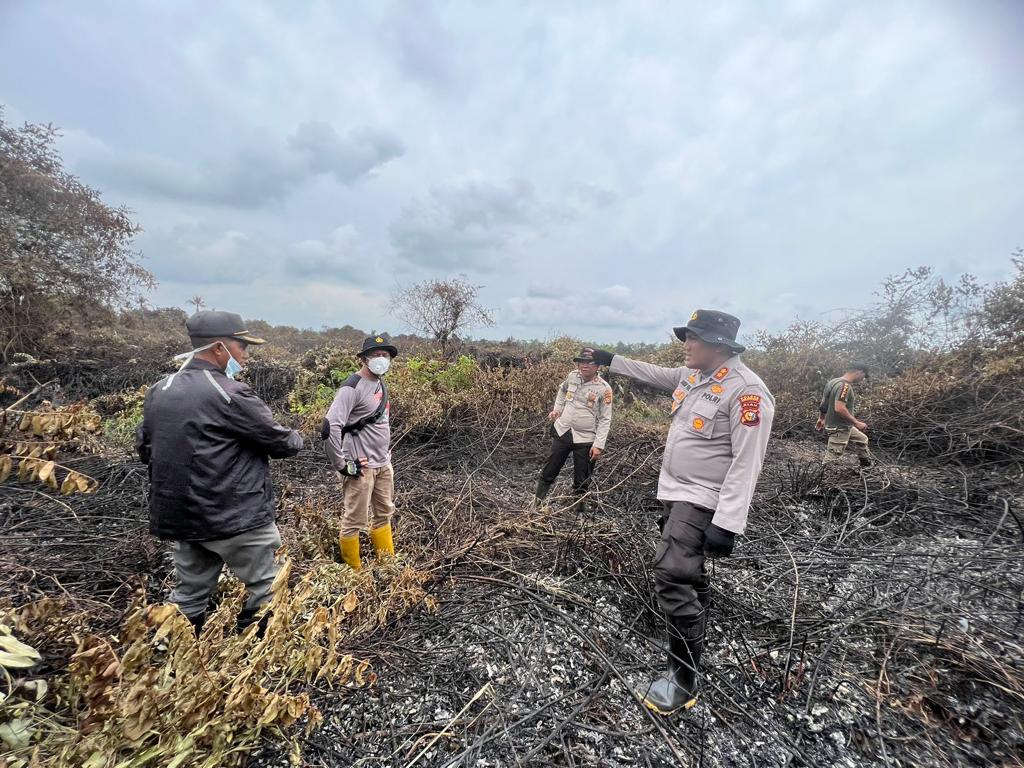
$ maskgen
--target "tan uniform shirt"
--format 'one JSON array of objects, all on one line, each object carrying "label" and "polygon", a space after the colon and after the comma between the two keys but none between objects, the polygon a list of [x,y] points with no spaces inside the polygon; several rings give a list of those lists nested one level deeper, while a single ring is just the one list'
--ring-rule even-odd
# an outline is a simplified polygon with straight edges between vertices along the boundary
[{"label": "tan uniform shirt", "polygon": [[658,499],[665,501],[685,501],[716,511],[711,522],[720,527],[739,534],[745,529],[750,502],[762,465],[774,414],[774,398],[760,378],[734,356],[709,376],[688,368],[665,368],[615,355],[610,368],[612,373],[625,375],[672,394],[671,423],[659,478]]},{"label": "tan uniform shirt", "polygon": [[612,390],[609,384],[598,375],[589,382],[584,382],[578,371],[572,371],[559,387],[553,410],[561,412],[554,423],[555,431],[561,436],[571,429],[573,443],[593,443],[594,447],[604,450],[611,423],[612,413]]}]

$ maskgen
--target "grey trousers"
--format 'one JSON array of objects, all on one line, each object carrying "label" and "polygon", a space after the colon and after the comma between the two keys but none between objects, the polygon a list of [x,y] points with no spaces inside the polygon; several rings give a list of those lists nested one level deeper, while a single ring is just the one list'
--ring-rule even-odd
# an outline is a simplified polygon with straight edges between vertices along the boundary
[{"label": "grey trousers", "polygon": [[660,606],[665,614],[685,622],[695,622],[702,616],[709,592],[709,580],[705,567],[704,544],[704,532],[714,516],[713,511],[696,506],[688,502],[664,502],[664,511],[661,521],[661,537],[657,547],[653,569],[656,593]]},{"label": "grey trousers", "polygon": [[280,533],[275,522],[226,539],[211,541],[173,541],[173,557],[178,582],[169,598],[188,618],[194,618],[206,612],[210,595],[217,586],[221,570],[225,564],[234,575],[245,584],[248,594],[245,608],[254,608],[270,600],[270,589],[279,569],[274,559],[275,552],[281,545]]}]

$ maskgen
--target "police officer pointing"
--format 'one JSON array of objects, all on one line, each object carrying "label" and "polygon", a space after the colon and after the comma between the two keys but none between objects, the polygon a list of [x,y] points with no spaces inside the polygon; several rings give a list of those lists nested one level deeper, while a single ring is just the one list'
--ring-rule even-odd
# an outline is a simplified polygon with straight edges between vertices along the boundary
[{"label": "police officer pointing", "polygon": [[746,349],[735,341],[740,321],[727,313],[698,309],[685,327],[674,328],[675,335],[684,342],[684,368],[666,368],[595,349],[595,362],[610,365],[610,372],[624,375],[672,394],[671,421],[656,494],[664,507],[653,569],[657,596],[669,626],[668,671],[636,692],[648,707],[663,715],[697,703],[697,667],[702,651],[710,600],[710,585],[704,557],[726,556],[732,553],[735,536],[745,529],[750,502],[762,465],[774,413],[774,399],[761,379],[741,362],[738,355]]}]

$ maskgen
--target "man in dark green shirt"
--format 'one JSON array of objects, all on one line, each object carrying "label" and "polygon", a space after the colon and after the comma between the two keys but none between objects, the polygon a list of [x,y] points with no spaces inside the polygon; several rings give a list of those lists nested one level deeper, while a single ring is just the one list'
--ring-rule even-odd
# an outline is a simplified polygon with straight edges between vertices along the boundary
[{"label": "man in dark green shirt", "polygon": [[864,432],[867,427],[866,423],[856,418],[855,397],[853,385],[868,378],[868,366],[863,363],[851,363],[840,377],[830,380],[825,386],[819,408],[819,415],[815,428],[819,431],[824,430],[828,436],[828,444],[823,460],[825,464],[835,461],[842,457],[848,444],[852,444],[861,466],[870,466],[872,458],[868,446],[868,438]]}]

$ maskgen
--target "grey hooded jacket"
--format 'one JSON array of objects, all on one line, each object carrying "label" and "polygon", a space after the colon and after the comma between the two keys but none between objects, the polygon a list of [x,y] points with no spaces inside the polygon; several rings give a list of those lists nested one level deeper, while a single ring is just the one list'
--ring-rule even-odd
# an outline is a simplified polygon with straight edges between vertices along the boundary
[{"label": "grey hooded jacket", "polygon": [[205,541],[227,538],[272,522],[275,516],[274,496],[269,475],[268,459],[294,456],[304,445],[300,434],[277,423],[267,405],[246,384],[229,379],[216,365],[194,358],[181,370],[152,386],[145,397],[143,419],[136,432],[136,446],[140,459],[149,466],[150,532],[164,540]]}]

